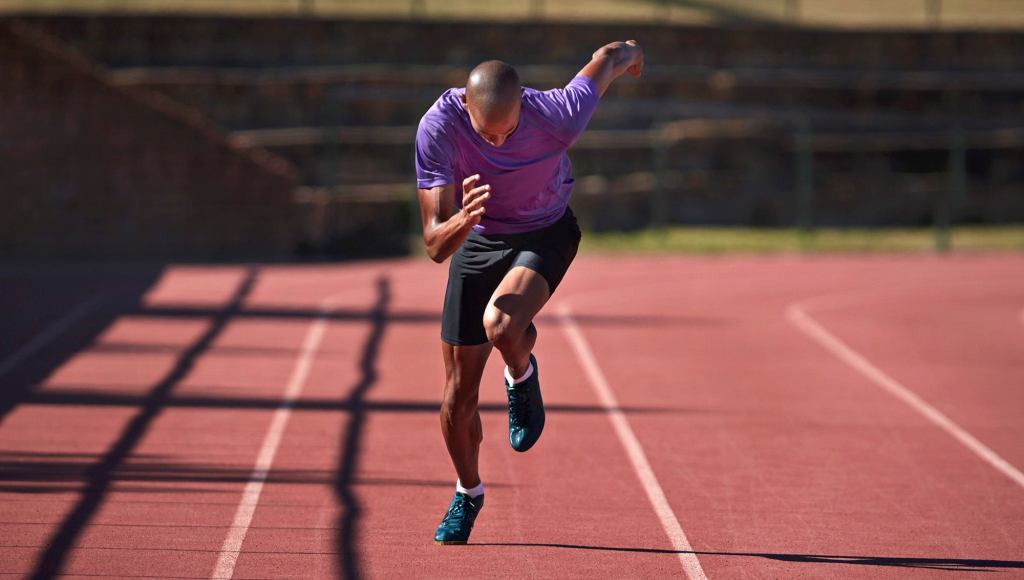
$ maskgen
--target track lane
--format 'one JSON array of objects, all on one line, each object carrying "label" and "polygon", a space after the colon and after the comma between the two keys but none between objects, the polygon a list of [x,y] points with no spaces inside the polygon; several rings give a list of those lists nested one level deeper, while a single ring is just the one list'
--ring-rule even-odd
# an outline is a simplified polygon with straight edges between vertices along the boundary
[{"label": "track lane", "polygon": [[992,462],[1004,461],[1006,474],[1024,488],[1024,445],[1018,425],[1024,404],[1024,392],[1019,387],[1024,381],[1024,344],[1009,315],[1020,296],[1024,294],[1024,272],[1023,268],[1018,276],[1009,275],[997,284],[985,285],[949,283],[938,294],[925,288],[913,294],[901,292],[846,300],[833,306],[824,301],[819,308],[811,301],[804,310],[823,328],[922,400],[944,415],[998,456]]},{"label": "track lane", "polygon": [[[1017,569],[1021,545],[1005,532],[1021,506],[1020,498],[975,465],[969,454],[950,454],[950,444],[882,396],[865,391],[865,386],[797,340],[779,315],[788,298],[809,294],[808,290],[835,291],[857,286],[858,280],[834,268],[751,263],[737,273],[741,260],[726,260],[718,272],[699,258],[686,265],[703,272],[700,277],[660,270],[647,291],[636,287],[618,304],[606,294],[594,302],[592,313],[608,307],[638,317],[677,312],[680,325],[653,327],[644,332],[621,329],[588,332],[598,357],[625,404],[687,404],[703,411],[684,420],[668,415],[643,416],[634,426],[659,476],[672,479],[663,484],[675,508],[696,518],[685,526],[709,576],[812,577],[830,574],[858,577],[923,575],[943,565],[966,572],[981,561],[989,561],[996,570]],[[901,260],[850,260],[847,268],[906,274]],[[600,280],[600,267],[590,273]],[[984,542],[993,533],[1000,540]],[[618,346],[631,344],[627,353]]]},{"label": "track lane", "polygon": [[[363,316],[374,303],[373,282],[384,273],[394,293],[375,361],[377,376],[364,394],[356,460],[347,487],[360,509],[352,553],[365,577],[400,575],[502,577],[511,565],[526,577],[605,576],[663,577],[679,573],[679,562],[554,317],[542,312],[538,350],[550,415],[545,437],[525,456],[507,449],[499,357],[495,353],[483,390],[487,503],[467,551],[432,546],[428,538],[451,495],[452,478],[436,422],[442,375],[436,329],[445,269],[416,260],[337,266],[285,266],[266,269],[245,304],[259,316],[239,316],[196,362],[115,478],[69,561],[70,571],[142,577],[149,568],[177,574],[212,565],[319,298],[345,283],[366,289],[330,321],[304,393],[290,421],[242,550],[236,577],[337,577],[344,566],[338,465],[350,428],[350,391],[361,381],[360,362],[373,323]],[[980,570],[1020,573],[1021,502],[995,474],[986,474],[918,418],[865,386],[863,380],[788,327],[781,313],[786,304],[808,295],[870,290],[886,278],[912,290],[915,284],[943,289],[954,276],[994,281],[1019,270],[1020,258],[968,258],[946,261],[905,257],[837,259],[646,259],[621,261],[581,258],[558,296],[581,300],[577,316],[675,510],[688,516],[683,525],[710,577],[910,577]],[[81,470],[105,450],[153,375],[203,331],[205,316],[223,305],[232,276],[188,266],[169,270],[185,278],[160,282],[151,310],[123,316],[93,345],[44,382],[39,400],[17,406],[0,429],[0,461],[29,468],[25,478],[0,481],[7,549],[0,547],[0,572],[17,576],[74,501]],[[986,333],[966,352],[958,341],[914,339],[920,361],[872,335],[872,316],[892,320],[900,307],[822,312],[825,322],[880,360],[889,354],[901,377],[938,356],[967,352],[959,377],[1002,377],[1020,340],[1011,309],[999,330],[993,330],[1005,301],[961,296],[939,308],[972,313]],[[1014,409],[940,384],[950,410],[980,425]],[[898,321],[903,327],[933,316],[927,306],[939,293]],[[1016,425],[994,422],[1012,438]]]},{"label": "track lane", "polygon": [[[572,354],[553,321],[541,321],[543,374],[550,413],[547,433],[539,446],[524,456],[511,452],[505,440],[505,401],[500,387],[501,365],[495,352],[482,393],[485,434],[482,468],[488,490],[487,505],[474,533],[474,546],[459,549],[434,546],[429,538],[452,493],[453,478],[438,430],[437,407],[443,378],[436,320],[386,325],[375,365],[377,376],[364,399],[383,408],[367,414],[359,439],[358,468],[349,488],[360,508],[355,534],[347,538],[341,533],[347,511],[328,501],[330,487],[312,485],[302,496],[310,506],[289,511],[287,523],[276,518],[261,501],[250,533],[260,552],[242,551],[235,578],[253,577],[268,569],[284,575],[343,573],[348,558],[356,560],[365,577],[411,574],[429,577],[447,577],[460,574],[489,577],[506,576],[510,561],[528,575],[584,577],[614,571],[662,576],[678,572],[678,564],[649,507],[637,499],[636,480]],[[409,272],[389,272],[395,290],[390,311],[405,312],[439,304],[444,272],[412,266]],[[342,330],[353,325],[365,336],[366,324],[332,324],[322,347],[329,352],[355,342]],[[282,441],[281,458],[296,456],[285,452],[293,440],[308,440],[308,430],[326,428],[295,419]],[[345,415],[326,415],[337,424],[329,429],[331,434],[351,434]],[[603,547],[630,547],[638,544],[658,546],[666,552],[614,551]],[[608,510],[597,512],[579,509],[580,498],[601,502]],[[317,361],[310,385],[324,381],[337,387],[355,384],[320,378]],[[266,487],[298,502],[298,491],[271,484]]]}]

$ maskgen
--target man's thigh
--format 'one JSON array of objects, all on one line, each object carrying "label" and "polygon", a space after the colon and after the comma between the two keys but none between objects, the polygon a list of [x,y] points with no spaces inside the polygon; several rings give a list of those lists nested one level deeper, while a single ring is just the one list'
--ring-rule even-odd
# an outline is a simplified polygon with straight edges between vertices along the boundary
[{"label": "man's thigh", "polygon": [[508,330],[518,333],[526,330],[532,320],[550,298],[549,286],[545,277],[535,270],[518,265],[508,271],[492,295],[483,318],[493,324],[506,325]]},{"label": "man's thigh", "polygon": [[508,246],[500,242],[493,242],[477,236],[470,236],[451,259],[442,315],[442,340],[449,345],[469,346],[487,343],[488,339],[483,323],[484,314],[494,292],[507,274],[515,255],[509,251]]},{"label": "man's thigh", "polygon": [[575,217],[568,209],[566,215],[558,222],[524,245],[512,261],[511,266],[490,298],[484,320],[495,321],[502,320],[514,331],[523,331],[546,303],[560,283],[576,255],[581,237]]}]

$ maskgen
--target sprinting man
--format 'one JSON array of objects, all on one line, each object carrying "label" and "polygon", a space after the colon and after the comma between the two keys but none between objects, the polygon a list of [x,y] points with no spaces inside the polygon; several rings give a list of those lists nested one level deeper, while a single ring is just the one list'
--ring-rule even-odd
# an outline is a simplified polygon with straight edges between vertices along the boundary
[{"label": "sprinting man", "polygon": [[458,478],[454,497],[434,536],[436,544],[465,544],[484,501],[484,487],[478,471],[478,455],[483,432],[478,411],[478,391],[485,364],[494,346],[505,361],[505,387],[509,405],[509,441],[515,451],[526,451],[536,443],[545,424],[537,360],[532,353],[538,335],[532,320],[552,295],[576,255],[581,234],[568,203],[574,181],[567,151],[583,131],[609,84],[626,72],[639,77],[644,63],[643,51],[634,40],[607,44],[594,53],[591,60],[566,87],[543,92],[521,86],[516,70],[502,61],[486,61],[472,70],[465,88],[447,90],[421,118],[416,137],[415,158],[425,250],[438,264],[452,256],[443,310],[441,340],[446,376],[440,419],[443,435]]}]

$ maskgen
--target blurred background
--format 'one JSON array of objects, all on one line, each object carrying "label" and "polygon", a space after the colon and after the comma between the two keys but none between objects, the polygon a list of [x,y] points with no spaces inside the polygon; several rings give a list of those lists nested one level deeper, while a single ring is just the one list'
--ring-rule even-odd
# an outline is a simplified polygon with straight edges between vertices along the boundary
[{"label": "blurred background", "polygon": [[446,88],[464,84],[468,69],[484,59],[501,58],[517,66],[525,84],[541,90],[564,85],[606,41],[636,38],[646,49],[645,77],[617,81],[571,154],[578,183],[572,204],[588,234],[586,248],[695,250],[1024,248],[1024,0],[502,0],[0,0],[0,259],[335,260],[419,252],[412,143],[419,117]]}]

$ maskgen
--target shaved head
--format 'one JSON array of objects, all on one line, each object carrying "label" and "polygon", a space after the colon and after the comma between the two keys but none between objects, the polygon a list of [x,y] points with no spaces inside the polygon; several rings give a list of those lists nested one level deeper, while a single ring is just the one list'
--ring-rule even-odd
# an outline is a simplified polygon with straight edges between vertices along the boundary
[{"label": "shaved head", "polygon": [[480,122],[485,123],[497,122],[513,113],[517,113],[521,98],[521,86],[519,76],[515,69],[507,63],[491,59],[480,64],[471,71],[466,88],[466,102]]}]

